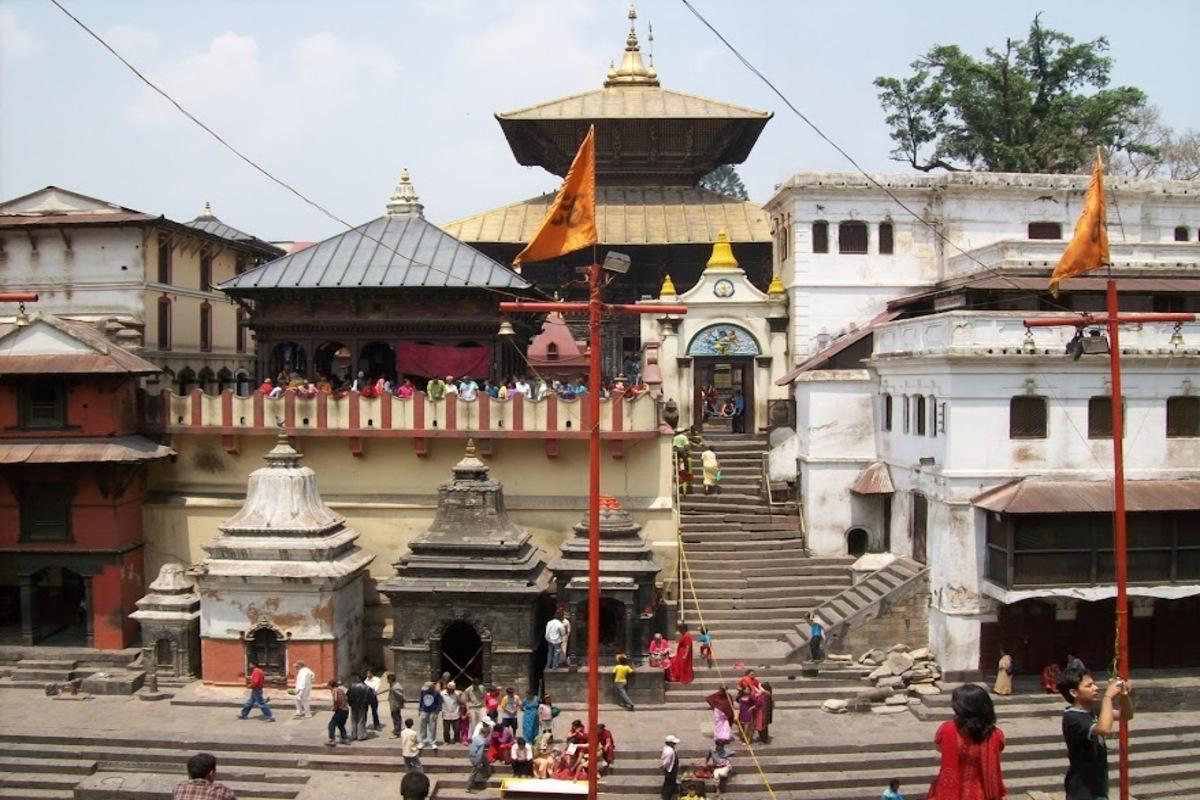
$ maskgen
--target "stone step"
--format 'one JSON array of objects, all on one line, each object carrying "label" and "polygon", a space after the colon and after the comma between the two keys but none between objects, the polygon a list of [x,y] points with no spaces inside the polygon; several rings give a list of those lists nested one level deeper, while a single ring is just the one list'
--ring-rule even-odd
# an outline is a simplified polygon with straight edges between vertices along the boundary
[{"label": "stone step", "polygon": [[48,669],[69,670],[74,668],[80,663],[76,660],[56,659],[38,659],[22,658],[14,666],[23,669],[27,668],[32,669]]},{"label": "stone step", "polygon": [[40,686],[47,682],[64,682],[78,678],[83,678],[93,674],[98,670],[92,669],[80,669],[58,670],[45,668],[41,669],[27,669],[20,667],[13,670],[12,675],[13,682],[37,682]]}]

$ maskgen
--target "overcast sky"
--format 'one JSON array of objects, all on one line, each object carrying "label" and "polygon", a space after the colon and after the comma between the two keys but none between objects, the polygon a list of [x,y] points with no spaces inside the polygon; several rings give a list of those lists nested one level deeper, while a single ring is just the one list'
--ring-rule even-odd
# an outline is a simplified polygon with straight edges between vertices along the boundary
[{"label": "overcast sky", "polygon": [[[609,0],[400,0],[384,2],[278,0],[62,1],[214,129],[273,172],[354,224],[379,216],[403,166],[409,168],[430,220],[444,222],[555,189],[559,180],[542,169],[517,166],[492,114],[600,87],[610,60],[619,60],[627,28],[626,3]],[[339,228],[244,165],[148,89],[47,0],[0,0],[0,197],[8,199],[51,183],[181,221],[193,218],[207,199],[225,222],[267,239],[317,240]],[[1192,0],[1130,3],[1126,0],[969,2],[770,2],[763,0],[694,0],[695,4],[815,122],[870,170],[905,171],[887,156],[891,146],[872,82],[877,75],[906,75],[909,62],[934,43],[956,43],[975,54],[1009,36],[1023,37],[1038,9],[1046,25],[1085,40],[1105,34],[1111,43],[1114,82],[1140,86],[1176,128],[1200,127],[1194,93],[1196,32],[1200,30],[1200,4]],[[850,168],[732,57],[678,0],[642,0],[637,24],[645,50],[647,22],[653,25],[655,61],[663,86],[776,113],[747,163],[739,168],[754,201],[765,202],[777,183],[799,170],[843,171]]]}]

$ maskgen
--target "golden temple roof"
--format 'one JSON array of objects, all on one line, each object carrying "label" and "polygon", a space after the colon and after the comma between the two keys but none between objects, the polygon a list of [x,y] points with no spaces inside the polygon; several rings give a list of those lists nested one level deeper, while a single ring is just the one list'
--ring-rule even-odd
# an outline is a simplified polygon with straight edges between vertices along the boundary
[{"label": "golden temple roof", "polygon": [[[596,188],[597,226],[600,242],[606,244],[695,244],[712,245],[723,229],[734,242],[772,242],[769,221],[764,209],[755,204],[705,189],[690,187],[649,188],[609,186]],[[501,243],[524,244],[535,235],[556,193],[548,194],[481,213],[443,225],[442,229],[459,240],[471,243]]]},{"label": "golden temple roof", "polygon": [[749,119],[767,121],[773,114],[706,98],[698,95],[646,85],[619,85],[576,94],[509,112],[495,115],[499,121],[568,120],[700,118],[715,119]]}]

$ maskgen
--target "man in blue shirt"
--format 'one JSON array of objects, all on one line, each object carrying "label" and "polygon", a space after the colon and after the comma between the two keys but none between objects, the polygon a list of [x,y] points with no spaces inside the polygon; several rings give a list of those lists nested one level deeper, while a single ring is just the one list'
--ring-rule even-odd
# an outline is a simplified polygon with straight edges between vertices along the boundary
[{"label": "man in blue shirt", "polygon": [[821,650],[823,642],[823,628],[814,613],[808,613],[808,620],[810,627],[810,656],[812,661],[822,661],[822,656]]},{"label": "man in blue shirt", "polygon": [[423,749],[428,746],[434,750],[438,750],[437,737],[437,723],[442,707],[442,698],[440,693],[433,684],[427,682],[422,687],[419,698],[420,740],[419,749]]},{"label": "man in blue shirt", "polygon": [[745,398],[740,389],[735,389],[733,394],[734,412],[732,419],[732,433],[745,433]]}]

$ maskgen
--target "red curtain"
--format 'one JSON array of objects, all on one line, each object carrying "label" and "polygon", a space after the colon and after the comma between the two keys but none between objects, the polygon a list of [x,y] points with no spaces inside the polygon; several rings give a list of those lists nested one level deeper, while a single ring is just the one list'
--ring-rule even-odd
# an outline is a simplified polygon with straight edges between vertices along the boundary
[{"label": "red curtain", "polygon": [[441,345],[407,341],[395,343],[397,372],[406,376],[439,377],[453,376],[457,378],[468,377],[480,379],[490,377],[491,349],[477,345],[463,346]]}]

